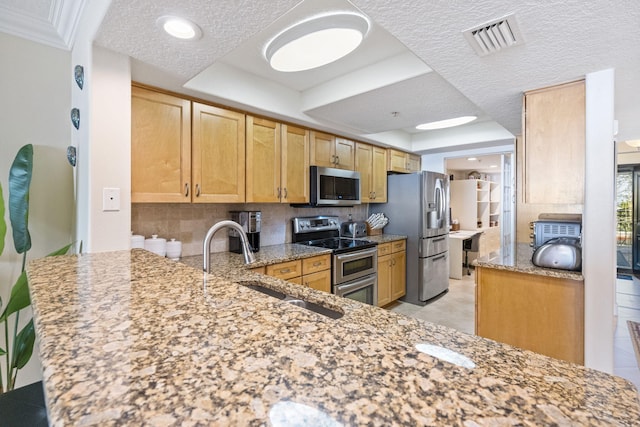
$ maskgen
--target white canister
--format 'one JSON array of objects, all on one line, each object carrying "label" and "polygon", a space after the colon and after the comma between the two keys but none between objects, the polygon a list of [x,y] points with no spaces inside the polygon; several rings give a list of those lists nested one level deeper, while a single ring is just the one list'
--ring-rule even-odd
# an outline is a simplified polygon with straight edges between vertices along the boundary
[{"label": "white canister", "polygon": [[166,239],[162,238],[158,238],[158,235],[153,234],[151,238],[145,240],[144,245],[144,249],[157,254],[161,256],[166,256]]},{"label": "white canister", "polygon": [[181,241],[176,241],[173,237],[171,240],[166,243],[166,257],[172,260],[179,260],[179,259],[181,255],[182,245]]},{"label": "white canister", "polygon": [[132,233],[131,240],[131,249],[139,248],[144,249],[145,239],[146,238],[142,235],[133,235]]}]

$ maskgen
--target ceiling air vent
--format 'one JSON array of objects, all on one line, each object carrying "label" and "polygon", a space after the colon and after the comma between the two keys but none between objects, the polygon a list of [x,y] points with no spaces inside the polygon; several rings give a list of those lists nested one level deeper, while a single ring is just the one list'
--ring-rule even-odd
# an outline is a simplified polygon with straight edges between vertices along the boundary
[{"label": "ceiling air vent", "polygon": [[518,44],[523,44],[522,37],[515,18],[515,15],[511,14],[502,18],[474,27],[463,32],[463,35],[479,56],[484,56]]}]

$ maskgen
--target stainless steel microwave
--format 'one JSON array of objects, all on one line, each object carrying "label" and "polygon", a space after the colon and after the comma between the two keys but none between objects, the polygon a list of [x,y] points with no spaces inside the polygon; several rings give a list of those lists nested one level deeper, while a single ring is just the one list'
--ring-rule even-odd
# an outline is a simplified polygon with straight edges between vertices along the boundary
[{"label": "stainless steel microwave", "polygon": [[361,204],[360,191],[360,173],[356,171],[345,170],[325,167],[310,166],[310,206],[352,206],[357,204]]}]

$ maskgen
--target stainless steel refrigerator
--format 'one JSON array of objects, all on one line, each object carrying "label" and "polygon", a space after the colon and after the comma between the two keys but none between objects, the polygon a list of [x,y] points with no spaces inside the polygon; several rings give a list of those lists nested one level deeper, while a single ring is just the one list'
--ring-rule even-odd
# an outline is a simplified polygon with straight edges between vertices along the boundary
[{"label": "stainless steel refrigerator", "polygon": [[407,293],[401,300],[418,305],[425,305],[427,301],[447,291],[449,282],[449,245],[448,241],[449,223],[449,183],[447,175],[426,171],[420,173],[388,175],[388,202],[384,204],[370,204],[369,209],[371,213],[384,212],[389,219],[389,223],[384,229],[384,234],[398,234],[407,236]]}]

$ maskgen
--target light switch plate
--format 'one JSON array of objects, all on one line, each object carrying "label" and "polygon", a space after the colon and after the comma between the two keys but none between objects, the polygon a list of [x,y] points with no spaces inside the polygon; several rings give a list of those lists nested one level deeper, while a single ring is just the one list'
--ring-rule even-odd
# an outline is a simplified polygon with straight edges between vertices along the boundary
[{"label": "light switch plate", "polygon": [[103,188],[103,211],[120,211],[120,188]]}]

